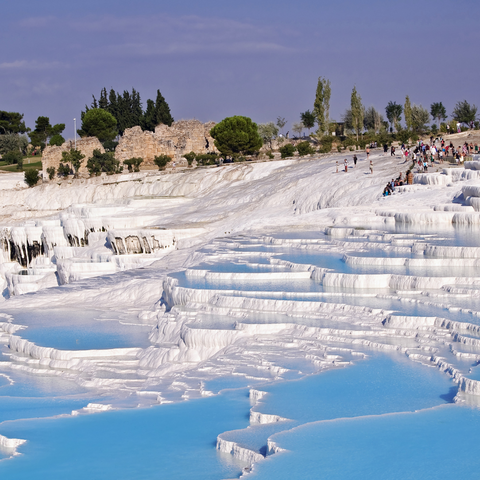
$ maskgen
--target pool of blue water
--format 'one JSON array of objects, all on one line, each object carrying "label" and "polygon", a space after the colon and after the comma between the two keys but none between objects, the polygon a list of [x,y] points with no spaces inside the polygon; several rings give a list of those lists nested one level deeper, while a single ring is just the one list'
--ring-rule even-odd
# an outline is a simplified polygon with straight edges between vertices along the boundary
[{"label": "pool of blue water", "polygon": [[13,317],[13,323],[27,326],[27,328],[17,331],[17,335],[34,343],[39,346],[48,347],[64,350],[79,350],[112,348],[141,347],[145,348],[149,346],[148,336],[150,327],[122,323],[121,317],[116,319],[114,314],[110,314],[108,320],[102,318],[102,312],[91,310],[82,311],[62,309],[46,309],[34,311],[10,312]]},{"label": "pool of blue water", "polygon": [[402,413],[319,422],[300,427],[291,431],[274,435],[273,440],[288,451],[271,457],[258,464],[252,478],[267,480],[279,480],[296,478],[342,480],[347,479],[422,479],[433,480],[455,478],[475,479],[480,465],[476,438],[480,425],[480,410],[454,405],[443,406],[413,413]]},{"label": "pool of blue water", "polygon": [[218,453],[215,448],[216,436],[223,431],[247,427],[249,402],[245,389],[209,398],[143,409],[122,410],[90,415],[55,419],[18,421],[0,424],[0,431],[9,438],[23,438],[29,441],[18,449],[23,455],[0,463],[0,477],[20,480],[31,479],[33,471],[38,478],[63,478],[68,471],[68,478],[75,480],[93,479],[120,480],[163,478],[211,480],[238,477],[244,464],[233,460],[231,456]]}]

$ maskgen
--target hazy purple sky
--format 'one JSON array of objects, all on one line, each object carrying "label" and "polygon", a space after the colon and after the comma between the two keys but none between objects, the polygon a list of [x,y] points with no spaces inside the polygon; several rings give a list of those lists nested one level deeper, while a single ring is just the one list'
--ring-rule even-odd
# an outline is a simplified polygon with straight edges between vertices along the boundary
[{"label": "hazy purple sky", "polygon": [[382,111],[389,100],[403,103],[407,93],[413,102],[428,107],[433,102],[442,100],[449,114],[456,102],[465,99],[480,106],[479,79],[480,2],[476,0],[439,0],[367,1],[355,0],[307,1],[263,0],[224,1],[85,0],[70,2],[63,0],[3,0],[0,18],[1,51],[0,58],[0,110],[20,111],[31,128],[39,115],[49,116],[53,123],[67,123],[66,136],[73,135],[72,121],[103,87],[120,91],[134,87],[140,92],[144,104],[160,89],[170,106],[174,119],[191,118],[219,121],[226,116],[246,115],[261,123],[283,116],[289,120],[288,128],[299,119],[299,113],[312,108],[318,76],[324,76],[332,81],[331,116],[338,120],[349,105],[352,87],[355,83],[366,107],[372,105]]}]

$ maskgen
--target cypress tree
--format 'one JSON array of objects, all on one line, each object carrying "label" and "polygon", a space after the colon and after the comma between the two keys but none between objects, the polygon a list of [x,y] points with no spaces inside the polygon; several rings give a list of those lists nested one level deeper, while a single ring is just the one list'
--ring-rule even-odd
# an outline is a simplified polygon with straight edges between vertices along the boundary
[{"label": "cypress tree", "polygon": [[104,87],[101,92],[99,101],[98,102],[98,106],[103,109],[108,110],[108,101],[106,88]]},{"label": "cypress tree", "polygon": [[155,101],[148,99],[147,102],[147,107],[145,113],[142,118],[142,126],[143,130],[154,131],[156,126],[156,120]]},{"label": "cypress tree", "polygon": [[155,115],[156,125],[160,124],[164,124],[170,126],[171,126],[174,120],[170,112],[170,108],[162,95],[158,89],[157,91],[157,95],[155,109],[156,117]]},{"label": "cypress tree", "polygon": [[134,88],[132,88],[131,103],[131,110],[132,120],[133,126],[141,125],[143,113],[140,95]]}]

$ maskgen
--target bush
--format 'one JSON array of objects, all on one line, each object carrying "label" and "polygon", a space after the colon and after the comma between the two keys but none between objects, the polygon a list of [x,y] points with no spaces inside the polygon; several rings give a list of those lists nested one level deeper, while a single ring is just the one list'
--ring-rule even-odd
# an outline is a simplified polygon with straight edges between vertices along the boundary
[{"label": "bush", "polygon": [[331,136],[324,136],[321,141],[321,147],[319,150],[320,153],[330,153],[332,149],[333,139],[333,137]]},{"label": "bush", "polygon": [[53,180],[56,172],[55,167],[48,167],[46,170],[48,174],[49,178],[49,180]]},{"label": "bush", "polygon": [[154,163],[158,166],[160,171],[165,169],[166,165],[171,161],[171,157],[167,155],[160,155],[154,157]]},{"label": "bush", "polygon": [[98,176],[101,172],[106,173],[109,175],[121,173],[123,171],[123,167],[120,166],[120,162],[114,158],[114,152],[108,152],[102,153],[96,148],[93,152],[93,156],[88,160],[87,164],[87,168],[91,176],[95,175]]},{"label": "bush", "polygon": [[196,155],[192,150],[191,152],[184,155],[184,157],[187,161],[188,162],[188,166],[191,167],[194,160],[195,160],[196,156]]},{"label": "bush", "polygon": [[410,138],[411,134],[409,130],[403,129],[397,133],[397,138],[400,143],[407,143]]},{"label": "bush", "polygon": [[127,166],[130,173],[133,171],[138,172],[140,171],[140,164],[143,162],[143,158],[138,157],[134,157],[124,161],[123,164]]},{"label": "bush", "polygon": [[29,187],[31,187],[35,186],[38,182],[40,177],[39,176],[39,170],[35,169],[28,169],[30,170],[25,171],[24,175],[25,177],[25,181]]},{"label": "bush", "polygon": [[438,128],[436,124],[432,124],[431,127],[431,131],[432,135],[436,136],[438,132]]},{"label": "bush", "polygon": [[445,122],[441,122],[440,127],[440,132],[445,133],[447,133],[447,124]]},{"label": "bush", "polygon": [[312,147],[308,141],[303,141],[298,144],[296,148],[300,156],[310,155],[314,153],[315,153],[315,151]]},{"label": "bush", "polygon": [[477,119],[474,123],[474,128],[475,130],[479,130],[480,128],[480,123]]},{"label": "bush", "polygon": [[108,140],[104,142],[102,144],[106,152],[114,152],[119,142],[117,142],[112,140]]},{"label": "bush", "polygon": [[270,149],[270,151],[267,151],[266,154],[269,159],[273,159],[275,158],[273,153]]},{"label": "bush", "polygon": [[23,157],[19,159],[17,163],[17,170],[18,170],[22,171],[23,169]]},{"label": "bush", "polygon": [[295,151],[295,147],[292,144],[288,143],[282,147],[280,147],[279,152],[280,150],[282,160],[284,158],[292,157],[293,156]]},{"label": "bush", "polygon": [[61,146],[64,142],[65,144],[65,140],[62,135],[58,134],[51,136],[49,143],[50,146]]},{"label": "bush", "polygon": [[60,163],[58,169],[58,175],[62,176],[63,177],[67,176],[71,174],[71,169],[70,165],[66,164]]},{"label": "bush", "polygon": [[[196,154],[196,158],[197,162],[203,165],[215,165],[218,161],[218,155],[214,153],[208,153],[206,154]],[[236,161],[239,161],[239,158],[237,157]]]},{"label": "bush", "polygon": [[6,162],[8,164],[16,164],[20,161],[22,160],[23,156],[19,150],[14,150],[8,152],[2,156],[2,160]]}]

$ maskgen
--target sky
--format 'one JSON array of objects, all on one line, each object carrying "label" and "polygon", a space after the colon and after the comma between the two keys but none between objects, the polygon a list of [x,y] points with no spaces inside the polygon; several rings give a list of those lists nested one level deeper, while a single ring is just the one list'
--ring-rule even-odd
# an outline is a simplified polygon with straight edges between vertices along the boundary
[{"label": "sky", "polygon": [[443,102],[449,115],[457,101],[465,100],[480,106],[479,79],[480,2],[476,0],[296,0],[241,0],[177,0],[168,2],[160,0],[83,0],[79,3],[60,0],[2,0],[0,20],[0,110],[21,112],[32,129],[37,116],[48,116],[52,123],[66,123],[65,137],[73,136],[73,118],[80,119],[80,113],[104,87],[121,92],[134,88],[140,93],[143,104],[160,89],[176,120],[192,118],[217,122],[228,116],[245,115],[260,123],[275,121],[279,115],[288,119],[287,129],[300,120],[300,113],[313,107],[318,76],[330,79],[332,88],[331,118],[339,120],[349,105],[354,84],[366,107],[373,106],[382,112],[389,100],[404,104],[405,96],[427,108],[434,102]]}]

